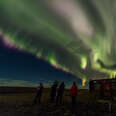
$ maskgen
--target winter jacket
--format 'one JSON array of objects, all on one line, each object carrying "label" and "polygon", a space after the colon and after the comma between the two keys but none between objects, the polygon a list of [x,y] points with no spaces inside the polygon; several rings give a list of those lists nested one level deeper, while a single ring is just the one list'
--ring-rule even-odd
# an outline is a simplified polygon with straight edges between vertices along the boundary
[{"label": "winter jacket", "polygon": [[76,84],[73,84],[73,85],[70,91],[70,95],[72,96],[76,96],[78,91],[77,88]]}]

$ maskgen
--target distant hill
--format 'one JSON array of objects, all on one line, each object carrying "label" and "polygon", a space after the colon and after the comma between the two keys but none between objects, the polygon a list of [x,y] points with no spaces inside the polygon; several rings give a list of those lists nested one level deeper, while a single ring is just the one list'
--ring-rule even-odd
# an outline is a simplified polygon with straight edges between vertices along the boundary
[{"label": "distant hill", "polygon": [[[36,88],[34,87],[12,87],[4,86],[0,86],[0,94],[14,93],[35,93],[36,92]],[[50,88],[44,88],[44,92],[46,92],[50,91]],[[89,91],[86,89],[79,89],[79,91]],[[69,92],[70,89],[65,89],[65,91]]]},{"label": "distant hill", "polygon": [[31,93],[36,91],[36,88],[32,87],[5,87],[1,86],[0,89],[0,93]]}]

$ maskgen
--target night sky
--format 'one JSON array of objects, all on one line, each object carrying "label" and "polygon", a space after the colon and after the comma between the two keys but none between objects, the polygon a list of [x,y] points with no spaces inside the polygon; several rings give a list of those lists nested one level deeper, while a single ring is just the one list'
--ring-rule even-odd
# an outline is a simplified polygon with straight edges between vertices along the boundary
[{"label": "night sky", "polygon": [[[9,78],[15,81],[11,82],[21,84],[28,83],[24,81],[30,81],[33,85],[32,81],[39,81],[38,79],[46,81],[61,80],[66,80],[67,82],[71,82],[70,80],[82,80],[82,86],[87,85],[90,79],[110,78],[114,78],[116,74],[116,11],[116,0],[49,0],[19,0],[0,0],[0,35],[1,45],[2,45],[0,49],[1,53],[1,78],[2,78],[1,82],[5,82],[4,78]],[[105,76],[98,76],[93,77],[95,71],[100,74],[108,74]],[[7,79],[7,84],[12,80]],[[18,79],[24,82],[17,82]],[[80,85],[80,81],[78,82]]]},{"label": "night sky", "polygon": [[76,78],[75,76],[69,73],[67,73],[61,70],[59,70],[53,67],[51,64],[40,58],[37,58],[36,56],[26,52],[17,50],[17,49],[10,48],[5,46],[1,40],[0,42],[0,82],[1,80],[0,85],[3,86],[35,86],[40,82],[46,83],[45,84],[45,86],[48,87],[54,82],[52,81],[58,80],[59,82],[64,81],[66,84],[67,82],[67,88],[71,83],[72,85],[73,80],[77,81],[80,87],[81,81],[81,80]]}]

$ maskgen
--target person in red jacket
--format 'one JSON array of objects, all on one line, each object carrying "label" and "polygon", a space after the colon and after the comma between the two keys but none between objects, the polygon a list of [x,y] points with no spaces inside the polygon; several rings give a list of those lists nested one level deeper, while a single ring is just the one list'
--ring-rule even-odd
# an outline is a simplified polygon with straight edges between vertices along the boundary
[{"label": "person in red jacket", "polygon": [[72,106],[75,106],[76,104],[76,98],[78,90],[77,87],[76,82],[73,82],[73,84],[70,90],[70,95],[72,98]]}]

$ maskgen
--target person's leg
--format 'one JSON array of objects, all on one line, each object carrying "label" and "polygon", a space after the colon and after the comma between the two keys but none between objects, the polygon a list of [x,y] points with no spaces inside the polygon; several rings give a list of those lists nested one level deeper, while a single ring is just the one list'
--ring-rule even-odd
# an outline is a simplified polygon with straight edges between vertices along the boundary
[{"label": "person's leg", "polygon": [[74,105],[74,96],[72,96],[72,108]]},{"label": "person's leg", "polygon": [[74,96],[74,107],[76,104],[76,96]]},{"label": "person's leg", "polygon": [[60,103],[61,105],[62,103],[62,97],[63,95],[61,93],[59,101]]},{"label": "person's leg", "polygon": [[55,96],[53,94],[52,98],[52,102],[56,101],[55,100]]},{"label": "person's leg", "polygon": [[34,104],[38,103],[37,102],[37,95],[34,99]]},{"label": "person's leg", "polygon": [[51,102],[53,103],[55,101],[55,97],[56,97],[54,93],[51,95]]},{"label": "person's leg", "polygon": [[39,95],[38,98],[38,103],[41,103],[41,95]]},{"label": "person's leg", "polygon": [[56,98],[56,105],[58,105],[59,101],[59,95],[57,95]]},{"label": "person's leg", "polygon": [[53,93],[51,93],[50,100],[52,104],[54,98],[53,97]]},{"label": "person's leg", "polygon": [[50,94],[50,102],[52,102],[52,96]]},{"label": "person's leg", "polygon": [[75,111],[75,96],[72,96],[72,107],[71,110],[73,114]]},{"label": "person's leg", "polygon": [[37,104],[38,97],[38,93],[37,93],[34,100],[34,104]]}]

